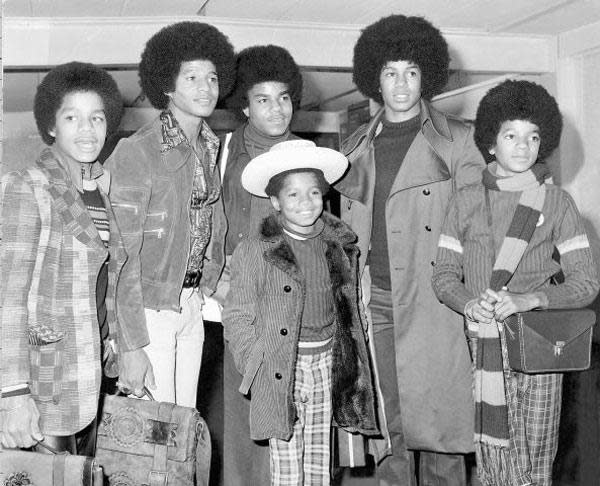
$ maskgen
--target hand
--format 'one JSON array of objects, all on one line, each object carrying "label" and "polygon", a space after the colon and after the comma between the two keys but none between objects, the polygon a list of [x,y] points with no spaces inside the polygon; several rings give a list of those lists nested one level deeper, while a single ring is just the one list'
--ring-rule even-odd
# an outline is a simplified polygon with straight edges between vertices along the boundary
[{"label": "hand", "polygon": [[1,399],[2,410],[0,410],[0,443],[3,448],[26,448],[34,446],[37,442],[42,441],[44,437],[39,428],[39,420],[40,416],[36,404],[29,394]]},{"label": "hand", "polygon": [[494,306],[494,314],[497,321],[503,321],[509,316],[518,312],[525,312],[533,309],[542,306],[543,300],[539,293],[528,293],[520,294],[509,292],[505,290],[502,290],[498,292],[501,298]]},{"label": "hand", "polygon": [[488,289],[481,293],[479,297],[468,302],[465,306],[464,315],[470,320],[478,323],[489,324],[494,317],[494,306],[500,297],[499,295],[490,289]]},{"label": "hand", "polygon": [[144,350],[141,348],[135,350],[122,352],[120,363],[119,378],[117,384],[118,388],[124,393],[131,394],[141,398],[145,393],[143,389],[145,385],[150,389],[154,390],[156,388],[154,375],[152,366],[147,355]]}]

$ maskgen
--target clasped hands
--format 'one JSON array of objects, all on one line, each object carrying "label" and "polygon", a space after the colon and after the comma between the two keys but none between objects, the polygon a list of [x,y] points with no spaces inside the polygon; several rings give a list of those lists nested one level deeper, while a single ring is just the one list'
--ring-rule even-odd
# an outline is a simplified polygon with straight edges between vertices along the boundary
[{"label": "clasped hands", "polygon": [[545,295],[538,292],[528,293],[522,293],[522,294],[510,292],[505,288],[499,291],[495,291],[489,288],[479,294],[479,297],[468,302],[465,306],[464,314],[470,320],[482,324],[487,324],[491,323],[493,319],[500,322],[515,313],[528,311],[543,306],[545,299]]}]

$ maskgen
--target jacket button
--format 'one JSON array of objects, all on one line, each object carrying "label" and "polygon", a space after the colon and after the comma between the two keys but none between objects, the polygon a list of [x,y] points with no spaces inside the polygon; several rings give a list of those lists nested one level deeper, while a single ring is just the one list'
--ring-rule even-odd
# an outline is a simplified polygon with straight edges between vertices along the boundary
[{"label": "jacket button", "polygon": [[421,192],[423,192],[423,194],[427,196],[430,195],[430,191],[429,189],[425,189]]},{"label": "jacket button", "polygon": [[286,292],[287,293],[291,292],[291,286],[287,285],[285,285],[283,289],[285,293]]},{"label": "jacket button", "polygon": [[431,266],[435,266],[436,264],[436,262],[434,261],[432,261],[430,262]]},{"label": "jacket button", "polygon": [[282,378],[282,377],[281,373],[277,372],[275,373],[275,377],[277,380],[281,380]]},{"label": "jacket button", "polygon": [[288,330],[286,328],[282,328],[280,331],[280,334],[284,336],[286,336],[288,334]]},{"label": "jacket button", "polygon": [[426,231],[430,232],[431,230],[431,226],[427,225],[426,224],[425,229]]}]

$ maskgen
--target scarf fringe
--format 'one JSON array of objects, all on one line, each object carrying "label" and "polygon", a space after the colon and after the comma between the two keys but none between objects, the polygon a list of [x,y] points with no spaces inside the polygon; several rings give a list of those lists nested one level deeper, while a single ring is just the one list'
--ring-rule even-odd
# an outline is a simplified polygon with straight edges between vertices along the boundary
[{"label": "scarf fringe", "polygon": [[514,474],[512,471],[509,449],[488,443],[476,442],[475,447],[477,462],[477,470],[479,479],[483,486],[514,486],[517,484],[513,478]]}]

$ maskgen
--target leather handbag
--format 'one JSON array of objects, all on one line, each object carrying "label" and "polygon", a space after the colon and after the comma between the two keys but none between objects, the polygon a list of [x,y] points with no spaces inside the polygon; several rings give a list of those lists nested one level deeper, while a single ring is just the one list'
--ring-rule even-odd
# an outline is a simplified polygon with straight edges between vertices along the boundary
[{"label": "leather handbag", "polygon": [[94,458],[63,453],[53,454],[26,451],[17,449],[2,449],[0,453],[0,485],[5,486],[103,486],[103,473]]},{"label": "leather handbag", "polygon": [[506,343],[510,368],[519,372],[532,374],[543,373],[554,373],[584,370],[590,367],[591,348],[593,327],[596,321],[595,311],[588,309],[573,309],[571,310],[543,310],[523,312],[512,315],[504,321]]},{"label": "leather handbag", "polygon": [[96,459],[102,467],[111,486],[124,485],[199,486],[208,485],[211,454],[211,444],[209,432],[205,422],[196,409],[163,402],[110,395],[104,397],[98,432],[96,450]]}]

